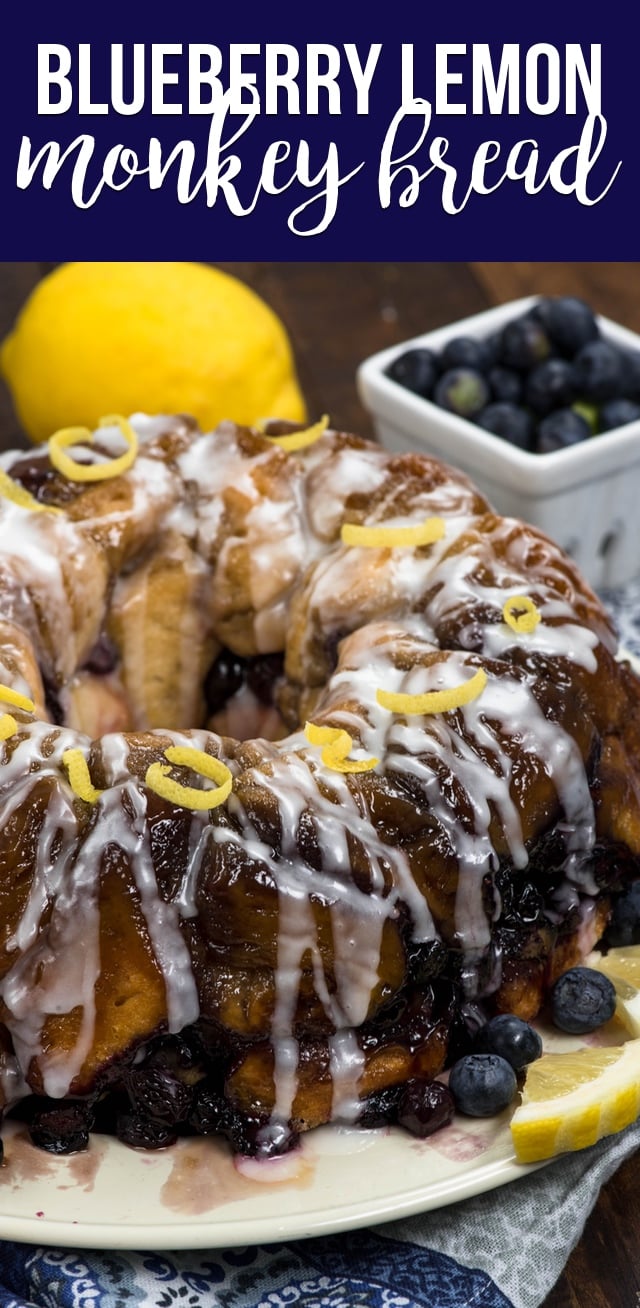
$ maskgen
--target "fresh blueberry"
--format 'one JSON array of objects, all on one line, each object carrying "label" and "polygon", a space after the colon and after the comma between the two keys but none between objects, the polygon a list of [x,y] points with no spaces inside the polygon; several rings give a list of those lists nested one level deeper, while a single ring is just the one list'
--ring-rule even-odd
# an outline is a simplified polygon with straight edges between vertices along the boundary
[{"label": "fresh blueberry", "polygon": [[615,1012],[616,1002],[615,988],[610,980],[602,974],[585,966],[577,966],[562,974],[552,987],[551,996],[552,1020],[558,1028],[572,1034],[584,1034],[596,1030],[611,1018]]},{"label": "fresh blueberry", "polygon": [[577,414],[584,419],[588,426],[591,435],[595,435],[599,428],[599,411],[598,406],[583,400],[577,400],[569,406]]},{"label": "fresh blueberry", "polygon": [[443,372],[458,367],[470,368],[482,371],[489,366],[489,352],[484,340],[463,336],[452,338],[443,348],[440,357],[440,367]]},{"label": "fresh blueberry", "polygon": [[599,329],[594,313],[586,303],[577,297],[569,296],[544,297],[533,307],[532,316],[542,324],[554,345],[564,354],[571,357],[584,345],[598,337]]},{"label": "fresh blueberry", "polygon": [[508,1062],[517,1071],[541,1056],[542,1050],[542,1042],[539,1035],[530,1024],[511,1014],[501,1014],[491,1019],[480,1031],[476,1040],[477,1052],[497,1054]]},{"label": "fresh blueberry", "polygon": [[627,398],[616,398],[606,402],[600,409],[600,428],[602,432],[613,430],[635,421],[640,417],[640,404]]},{"label": "fresh blueberry", "polygon": [[527,370],[546,359],[552,353],[549,338],[541,324],[529,316],[523,316],[506,324],[502,331],[501,346],[501,360],[506,366],[520,370]]},{"label": "fresh blueberry", "polygon": [[591,431],[588,423],[583,417],[572,409],[558,409],[546,417],[539,423],[536,445],[537,452],[542,454],[561,450],[582,442],[590,437]]},{"label": "fresh blueberry", "polygon": [[[624,389],[625,396],[634,399],[640,399],[640,350],[623,351]],[[13,468],[10,473],[13,477]]]},{"label": "fresh blueberry", "polygon": [[406,1083],[398,1109],[398,1123],[412,1134],[420,1138],[425,1138],[449,1123],[452,1119],[455,1108],[454,1098],[450,1090],[443,1084],[437,1081],[426,1082],[415,1079]]},{"label": "fresh blueberry", "polygon": [[523,394],[523,384],[521,375],[517,372],[502,365],[496,364],[487,372],[487,377],[494,400],[517,404],[521,401]]},{"label": "fresh blueberry", "polygon": [[485,378],[475,369],[460,367],[446,371],[439,379],[434,390],[434,400],[441,407],[464,417],[472,417],[485,407],[489,399],[489,389]]},{"label": "fresh blueberry", "polygon": [[488,404],[477,416],[475,420],[478,426],[508,441],[513,445],[525,450],[531,450],[533,442],[534,430],[534,424],[531,415],[524,409],[514,404],[499,401]]},{"label": "fresh blueberry", "polygon": [[458,1110],[468,1116],[485,1117],[494,1115],[511,1103],[518,1087],[513,1067],[502,1057],[490,1053],[469,1054],[454,1064],[450,1074],[449,1086]]},{"label": "fresh blueberry", "polygon": [[566,360],[558,358],[551,358],[536,366],[528,375],[525,385],[525,398],[527,405],[537,413],[543,416],[558,408],[569,406],[575,397],[575,385],[572,365]]},{"label": "fresh blueberry", "polygon": [[632,883],[623,895],[615,900],[611,920],[606,933],[606,943],[611,947],[622,947],[640,943],[640,879]]},{"label": "fresh blueberry", "polygon": [[502,334],[501,331],[497,331],[482,339],[484,343],[486,358],[486,366],[487,370],[500,363]]},{"label": "fresh blueberry", "polygon": [[387,375],[393,380],[407,389],[426,398],[431,395],[438,375],[438,368],[435,355],[431,350],[423,347],[415,347],[396,357],[387,368]]},{"label": "fresh blueberry", "polygon": [[577,354],[574,361],[574,372],[576,391],[585,398],[600,403],[621,395],[624,383],[624,359],[622,353],[610,342],[599,339],[586,344]]}]

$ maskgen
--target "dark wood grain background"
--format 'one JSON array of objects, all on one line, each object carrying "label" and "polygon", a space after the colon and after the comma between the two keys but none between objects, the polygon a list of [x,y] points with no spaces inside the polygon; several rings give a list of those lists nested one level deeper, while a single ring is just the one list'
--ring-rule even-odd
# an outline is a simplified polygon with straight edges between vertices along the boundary
[{"label": "dark wood grain background", "polygon": [[[368,354],[418,333],[516,297],[532,293],[574,293],[588,300],[596,310],[640,332],[640,264],[478,263],[292,263],[242,263],[218,265],[242,279],[266,299],[283,320],[293,344],[301,382],[312,415],[329,412],[333,425],[371,435],[371,424],[357,397],[354,381],[356,367]],[[606,1186],[562,1277],[546,1302],[545,1308],[637,1308],[640,1304],[640,1162],[636,1154]],[[0,336],[4,336],[31,289],[53,265],[42,263],[0,263]],[[24,443],[5,388],[0,391],[0,448]]]}]

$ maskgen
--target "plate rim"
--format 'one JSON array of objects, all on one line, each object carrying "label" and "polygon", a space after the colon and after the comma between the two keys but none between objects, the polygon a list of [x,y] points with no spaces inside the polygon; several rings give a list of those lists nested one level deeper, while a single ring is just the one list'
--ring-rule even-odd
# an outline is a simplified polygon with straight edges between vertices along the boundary
[{"label": "plate rim", "polygon": [[[0,1237],[21,1243],[57,1245],[64,1248],[93,1248],[99,1250],[135,1250],[154,1251],[215,1249],[267,1244],[336,1234],[426,1213],[484,1194],[532,1174],[556,1159],[526,1165],[518,1162],[513,1152],[505,1156],[468,1166],[464,1170],[406,1190],[392,1190],[369,1201],[351,1201],[337,1207],[326,1202],[278,1215],[278,1188],[272,1190],[275,1212],[264,1216],[218,1218],[215,1208],[208,1217],[177,1221],[168,1208],[166,1222],[131,1223],[121,1218],[84,1222],[45,1216],[25,1216],[0,1213]],[[337,1155],[334,1162],[353,1165],[358,1157],[357,1152],[351,1155]],[[398,1128],[390,1128],[400,1144],[404,1143],[404,1133]],[[109,1145],[120,1146],[115,1138],[101,1137]],[[406,1136],[407,1149],[416,1143],[412,1136]],[[389,1130],[382,1128],[381,1137],[389,1134]],[[313,1188],[305,1193],[313,1196]]]}]

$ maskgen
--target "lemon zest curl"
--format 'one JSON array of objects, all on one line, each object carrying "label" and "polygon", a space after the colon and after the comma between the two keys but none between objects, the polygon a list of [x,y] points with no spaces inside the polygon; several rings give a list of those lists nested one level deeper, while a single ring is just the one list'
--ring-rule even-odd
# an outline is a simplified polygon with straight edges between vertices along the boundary
[{"label": "lemon zest curl", "polygon": [[[145,783],[149,788],[162,797],[177,805],[195,810],[207,810],[217,807],[227,799],[233,787],[233,776],[229,768],[220,760],[200,750],[185,746],[170,746],[163,752],[168,764],[157,762],[150,765],[146,772]],[[217,783],[214,789],[201,789],[184,785],[168,777],[171,770],[169,764],[188,767],[198,774]]]},{"label": "lemon zest curl", "polygon": [[287,434],[276,436],[265,436],[271,443],[278,446],[287,452],[293,452],[311,445],[317,441],[326,431],[329,425],[329,416],[324,414],[318,422],[302,430]]},{"label": "lemon zest curl", "polygon": [[68,772],[69,783],[74,793],[81,799],[90,804],[95,804],[104,792],[93,786],[91,779],[87,762],[80,749],[72,748],[64,751],[62,755],[62,761]]},{"label": "lemon zest curl", "polygon": [[503,619],[517,634],[529,634],[534,631],[541,620],[541,614],[529,596],[517,595],[508,599],[503,606]]},{"label": "lemon zest curl", "polygon": [[[35,708],[34,700],[3,684],[0,684],[0,702],[7,703],[28,713],[33,713]],[[0,742],[7,740],[17,732],[18,724],[15,718],[10,713],[5,713],[0,716]]]},{"label": "lemon zest curl", "polygon": [[66,448],[82,443],[93,443],[96,433],[85,427],[73,427],[61,429],[51,436],[48,443],[50,460],[53,466],[69,480],[77,482],[96,482],[114,478],[125,472],[133,465],[138,453],[138,438],[130,422],[121,415],[109,415],[100,419],[99,428],[118,426],[128,447],[127,451],[122,455],[102,464],[80,464],[65,453]]},{"label": "lemon zest curl", "polygon": [[0,702],[7,703],[28,713],[33,713],[35,708],[34,701],[28,697],[3,684],[0,684]]},{"label": "lemon zest curl", "polygon": [[321,760],[325,766],[332,770],[347,774],[352,773],[361,773],[372,770],[378,764],[379,760],[373,757],[361,760],[352,760],[348,758],[353,746],[353,740],[349,733],[342,729],[320,726],[311,722],[306,722],[304,731],[306,739],[313,745],[322,745]]},{"label": "lemon zest curl", "polygon": [[0,741],[4,741],[15,735],[19,727],[16,720],[11,714],[5,713],[0,716]]},{"label": "lemon zest curl", "polygon": [[379,688],[376,692],[376,699],[380,706],[394,713],[409,715],[420,715],[435,714],[454,710],[471,702],[479,696],[486,685],[487,677],[483,669],[479,668],[469,680],[462,684],[451,688],[414,695],[391,692]]},{"label": "lemon zest curl", "polygon": [[417,547],[431,544],[443,538],[445,533],[445,524],[443,518],[432,516],[427,518],[421,523],[404,527],[381,526],[370,526],[347,523],[342,526],[341,533],[342,542],[348,546],[375,548]]},{"label": "lemon zest curl", "polygon": [[41,503],[7,473],[0,469],[0,496],[24,509],[35,512],[46,512],[58,514],[62,511],[54,506]]}]

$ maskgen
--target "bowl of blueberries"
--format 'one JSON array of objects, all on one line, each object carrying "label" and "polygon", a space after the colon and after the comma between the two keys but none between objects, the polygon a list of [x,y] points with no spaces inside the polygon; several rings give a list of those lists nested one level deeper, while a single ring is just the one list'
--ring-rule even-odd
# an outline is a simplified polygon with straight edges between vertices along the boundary
[{"label": "bowl of blueberries", "polygon": [[485,493],[497,512],[530,521],[563,546],[595,587],[622,585],[640,572],[640,536],[635,522],[640,494],[640,335],[595,313],[584,301],[572,296],[540,296],[513,301],[404,342],[371,356],[360,365],[357,379],[360,395],[373,417],[378,436],[388,448],[400,451],[421,449],[465,471]]}]

